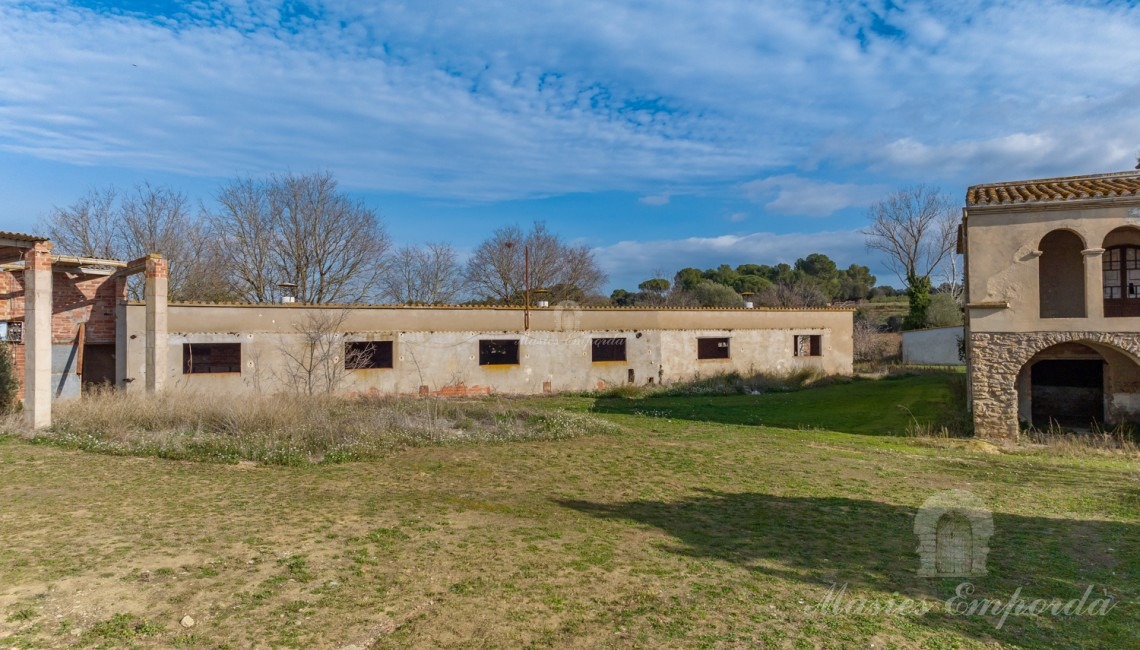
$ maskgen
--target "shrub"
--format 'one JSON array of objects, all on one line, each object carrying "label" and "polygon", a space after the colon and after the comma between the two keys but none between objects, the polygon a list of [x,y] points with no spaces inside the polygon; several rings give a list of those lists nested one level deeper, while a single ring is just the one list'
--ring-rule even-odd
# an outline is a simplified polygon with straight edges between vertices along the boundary
[{"label": "shrub", "polygon": [[0,342],[0,414],[12,413],[16,409],[19,384],[15,364],[10,347],[7,343]]},{"label": "shrub", "polygon": [[854,362],[868,364],[874,369],[885,365],[899,362],[901,358],[901,337],[898,333],[880,331],[874,324],[866,320],[856,320],[853,332]]}]

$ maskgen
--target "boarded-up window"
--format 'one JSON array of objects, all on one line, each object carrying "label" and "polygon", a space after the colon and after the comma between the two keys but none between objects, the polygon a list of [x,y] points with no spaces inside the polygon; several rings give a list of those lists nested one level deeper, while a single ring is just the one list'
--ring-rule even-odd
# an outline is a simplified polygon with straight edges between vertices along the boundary
[{"label": "boarded-up window", "polygon": [[241,373],[241,343],[188,343],[183,345],[183,374],[214,373]]},{"label": "boarded-up window", "polygon": [[730,357],[729,350],[729,338],[698,338],[698,359],[727,359]]},{"label": "boarded-up window", "polygon": [[479,365],[519,365],[519,341],[515,339],[493,339],[479,341]]},{"label": "boarded-up window", "polygon": [[794,355],[798,357],[809,357],[821,356],[821,335],[795,335],[794,340]]},{"label": "boarded-up window", "polygon": [[626,338],[594,338],[592,341],[592,362],[613,361],[626,361]]},{"label": "boarded-up window", "polygon": [[394,367],[393,358],[393,341],[371,341],[369,342],[345,342],[345,369],[389,369]]}]

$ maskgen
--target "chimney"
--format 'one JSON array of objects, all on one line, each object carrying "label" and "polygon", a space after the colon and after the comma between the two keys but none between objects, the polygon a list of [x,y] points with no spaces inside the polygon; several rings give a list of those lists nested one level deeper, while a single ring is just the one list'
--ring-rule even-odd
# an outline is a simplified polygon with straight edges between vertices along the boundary
[{"label": "chimney", "polygon": [[295,297],[296,283],[284,282],[278,284],[281,291],[280,302],[283,304],[290,304],[295,303]]}]

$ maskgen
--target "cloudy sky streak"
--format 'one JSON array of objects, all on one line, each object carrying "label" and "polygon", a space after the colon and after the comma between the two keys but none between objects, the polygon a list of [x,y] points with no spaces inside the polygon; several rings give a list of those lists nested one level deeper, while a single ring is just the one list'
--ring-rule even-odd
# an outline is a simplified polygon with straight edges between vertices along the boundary
[{"label": "cloudy sky streak", "polygon": [[[735,1],[629,3],[595,0],[567,2],[330,2],[306,4],[227,0],[181,3],[0,1],[0,171],[8,208],[0,207],[0,228],[29,230],[52,205],[67,205],[89,186],[159,179],[207,201],[215,184],[231,176],[326,169],[384,214],[396,239],[422,242],[446,233],[462,248],[501,224],[541,219],[568,236],[597,246],[617,285],[629,285],[652,270],[727,261],[784,261],[831,247],[846,265],[865,257],[855,235],[869,203],[894,188],[920,182],[940,186],[958,200],[969,183],[1132,168],[1140,134],[1140,14],[1127,3],[1033,1],[926,3]],[[781,247],[755,246],[756,240],[775,237]]]}]

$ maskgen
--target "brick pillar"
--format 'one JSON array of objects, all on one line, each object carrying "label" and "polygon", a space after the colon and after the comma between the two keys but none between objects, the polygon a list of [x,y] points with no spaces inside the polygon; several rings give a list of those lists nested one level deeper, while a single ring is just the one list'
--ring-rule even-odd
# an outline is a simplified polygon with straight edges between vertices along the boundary
[{"label": "brick pillar", "polygon": [[168,281],[168,262],[161,255],[151,254],[146,257],[144,285],[146,343],[146,389],[148,393],[154,393],[162,390],[168,372],[167,365],[167,303]]},{"label": "brick pillar", "polygon": [[51,243],[45,242],[37,244],[25,253],[24,289],[25,311],[24,338],[25,357],[24,408],[28,423],[34,428],[46,427],[51,425],[52,304]]}]

